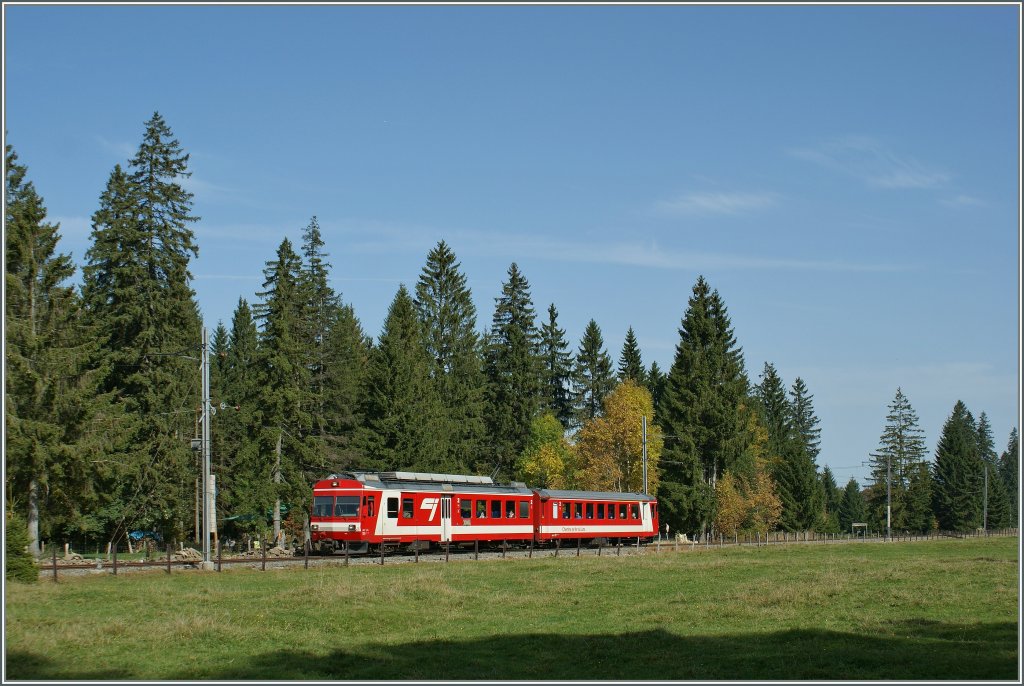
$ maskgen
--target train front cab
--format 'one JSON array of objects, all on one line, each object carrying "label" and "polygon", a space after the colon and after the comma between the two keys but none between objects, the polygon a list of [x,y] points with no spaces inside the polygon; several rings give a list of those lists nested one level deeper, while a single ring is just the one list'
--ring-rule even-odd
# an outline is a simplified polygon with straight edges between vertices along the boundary
[{"label": "train front cab", "polygon": [[369,551],[368,538],[375,529],[380,507],[380,493],[367,489],[358,481],[341,478],[330,478],[315,483],[313,491],[313,501],[310,520],[310,532],[311,548],[328,555],[347,547],[350,553],[363,553]]}]

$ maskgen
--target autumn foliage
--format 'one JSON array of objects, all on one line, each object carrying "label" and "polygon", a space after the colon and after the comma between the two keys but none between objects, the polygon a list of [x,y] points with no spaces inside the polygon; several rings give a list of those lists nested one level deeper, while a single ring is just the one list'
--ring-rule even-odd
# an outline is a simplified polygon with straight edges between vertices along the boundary
[{"label": "autumn foliage", "polygon": [[578,433],[576,447],[579,469],[579,488],[607,491],[640,492],[644,491],[643,464],[642,418],[647,416],[647,453],[648,493],[656,495],[658,486],[658,463],[662,452],[663,442],[661,429],[654,424],[653,402],[649,391],[630,379],[620,384],[604,399],[604,414],[586,423]]}]

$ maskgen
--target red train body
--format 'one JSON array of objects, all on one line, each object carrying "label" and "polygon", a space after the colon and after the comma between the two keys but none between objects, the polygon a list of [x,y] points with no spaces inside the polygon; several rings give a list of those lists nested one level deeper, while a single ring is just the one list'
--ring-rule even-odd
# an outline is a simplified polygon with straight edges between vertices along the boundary
[{"label": "red train body", "polygon": [[400,472],[356,472],[333,475],[314,484],[310,526],[311,547],[325,554],[346,547],[352,552],[365,552],[385,546],[422,546],[480,542],[485,545],[502,543],[543,545],[562,540],[589,542],[650,541],[658,532],[657,500],[647,494],[531,489],[520,483],[496,484],[488,477]]}]

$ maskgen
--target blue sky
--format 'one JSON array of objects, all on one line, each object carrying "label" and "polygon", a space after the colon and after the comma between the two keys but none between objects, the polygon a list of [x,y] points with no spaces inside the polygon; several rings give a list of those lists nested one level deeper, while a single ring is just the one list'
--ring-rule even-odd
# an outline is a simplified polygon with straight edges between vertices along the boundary
[{"label": "blue sky", "polygon": [[820,465],[831,465],[841,485],[852,476],[865,483],[867,454],[877,448],[887,408],[900,385],[918,413],[931,451],[956,400],[989,415],[1000,452],[1020,418],[1019,10],[1018,6],[5,6],[4,129],[63,232],[62,248],[80,262],[89,244],[90,219],[111,169],[131,156],[153,111],[161,112],[190,156],[200,255],[193,265],[195,288],[207,326],[229,321],[239,296],[254,302],[265,264],[285,236],[297,243],[312,214],[319,218],[333,265],[334,285],[375,337],[400,282],[413,286],[429,250],[442,238],[451,245],[468,277],[483,329],[513,260],[529,280],[539,316],[554,302],[574,349],[590,317],[598,322],[615,361],[628,326],[635,329],[645,360],[669,369],[690,290],[701,273],[725,300],[753,382],[770,360],[788,385],[800,375],[813,394],[822,429]]}]

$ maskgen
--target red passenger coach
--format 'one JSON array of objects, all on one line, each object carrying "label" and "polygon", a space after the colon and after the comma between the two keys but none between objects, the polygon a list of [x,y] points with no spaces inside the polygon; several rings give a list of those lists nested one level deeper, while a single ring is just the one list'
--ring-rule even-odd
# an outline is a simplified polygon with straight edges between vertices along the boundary
[{"label": "red passenger coach", "polygon": [[582,539],[592,541],[605,541],[612,543],[622,540],[649,542],[658,532],[657,500],[651,495],[632,493],[549,490],[536,490],[538,505],[538,536],[540,541],[550,541],[558,539]]},{"label": "red passenger coach", "polygon": [[589,542],[649,541],[659,532],[656,499],[646,494],[528,489],[523,483],[497,484],[489,477],[405,472],[354,472],[329,476],[314,485],[310,530],[311,546],[326,555],[347,546],[350,552],[365,552],[385,546],[404,547],[468,543],[544,544],[567,539]]}]

